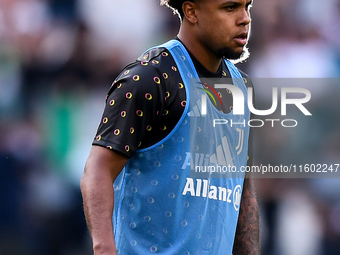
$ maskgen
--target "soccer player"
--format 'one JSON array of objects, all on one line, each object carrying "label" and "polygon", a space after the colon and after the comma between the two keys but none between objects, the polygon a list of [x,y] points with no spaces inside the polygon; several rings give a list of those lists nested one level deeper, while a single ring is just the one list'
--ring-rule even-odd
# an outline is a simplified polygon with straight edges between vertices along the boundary
[{"label": "soccer player", "polygon": [[[259,213],[252,180],[239,173],[236,177],[220,173],[219,178],[213,178],[213,173],[203,169],[224,169],[231,166],[237,170],[252,163],[251,137],[247,124],[251,116],[245,104],[244,115],[237,115],[232,112],[233,100],[232,91],[240,91],[246,96],[248,86],[252,86],[250,80],[227,59],[238,60],[245,55],[251,19],[249,12],[251,0],[164,0],[160,3],[173,9],[181,17],[181,26],[178,36],[173,40],[144,52],[138,60],[126,66],[113,83],[107,96],[105,109],[85,167],[81,183],[86,218],[93,242],[94,254],[167,254],[171,255],[188,254],[259,254]],[[205,78],[222,80],[229,78],[233,85],[227,89],[216,88],[208,82],[203,82]],[[216,120],[237,124],[214,125]]]}]

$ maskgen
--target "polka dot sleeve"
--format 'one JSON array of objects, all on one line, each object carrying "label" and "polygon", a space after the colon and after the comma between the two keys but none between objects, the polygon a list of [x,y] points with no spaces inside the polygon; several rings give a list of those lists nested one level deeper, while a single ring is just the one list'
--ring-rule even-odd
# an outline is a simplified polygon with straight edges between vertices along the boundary
[{"label": "polka dot sleeve", "polygon": [[147,135],[155,127],[155,123],[159,122],[159,117],[164,110],[164,103],[166,95],[166,91],[162,75],[152,63],[140,61],[132,64],[126,67],[113,83],[106,100],[106,105],[103,113],[102,120],[99,126],[96,137],[93,144],[103,146],[116,151],[130,158],[131,158],[136,150],[142,146],[144,139]]}]

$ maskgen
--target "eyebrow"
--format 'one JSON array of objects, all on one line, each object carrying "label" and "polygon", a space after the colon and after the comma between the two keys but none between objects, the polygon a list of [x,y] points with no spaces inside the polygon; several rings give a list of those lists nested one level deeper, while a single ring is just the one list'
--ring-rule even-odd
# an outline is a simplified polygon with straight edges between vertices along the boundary
[{"label": "eyebrow", "polygon": [[239,2],[234,0],[228,0],[224,2],[220,5],[234,4],[239,4]]},{"label": "eyebrow", "polygon": [[[238,1],[232,0],[228,0],[224,2],[221,4],[223,6],[231,4],[240,5],[242,4]],[[246,6],[252,5],[253,1],[253,0],[248,1],[250,2],[246,2]]]}]

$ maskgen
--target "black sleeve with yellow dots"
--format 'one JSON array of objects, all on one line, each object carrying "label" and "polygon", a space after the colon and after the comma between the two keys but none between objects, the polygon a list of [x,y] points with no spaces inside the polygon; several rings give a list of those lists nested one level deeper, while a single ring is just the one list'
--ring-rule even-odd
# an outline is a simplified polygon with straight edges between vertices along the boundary
[{"label": "black sleeve with yellow dots", "polygon": [[127,66],[120,74],[113,83],[107,95],[106,103],[101,122],[98,128],[93,144],[105,147],[113,150],[131,158],[137,149],[146,148],[160,141],[168,135],[175,126],[183,113],[186,98],[185,91],[182,81],[174,61],[172,57],[166,49],[156,49],[151,51],[146,56]]}]

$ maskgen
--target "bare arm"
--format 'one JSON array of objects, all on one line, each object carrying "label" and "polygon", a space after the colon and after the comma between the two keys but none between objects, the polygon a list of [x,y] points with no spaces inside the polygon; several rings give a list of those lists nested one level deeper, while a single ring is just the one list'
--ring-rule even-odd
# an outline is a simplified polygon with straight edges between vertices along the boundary
[{"label": "bare arm", "polygon": [[242,197],[240,208],[239,217],[236,232],[234,245],[233,250],[234,255],[260,255],[259,232],[259,209],[257,201],[254,187],[253,182],[251,178],[246,178],[245,180]]},{"label": "bare arm", "polygon": [[127,158],[115,152],[100,146],[92,146],[89,156],[87,160],[82,178],[80,183],[83,200],[86,219],[91,235],[93,243],[94,255],[104,254],[117,255],[114,239],[112,219],[114,202],[114,196],[113,183],[116,178],[127,162]]}]

